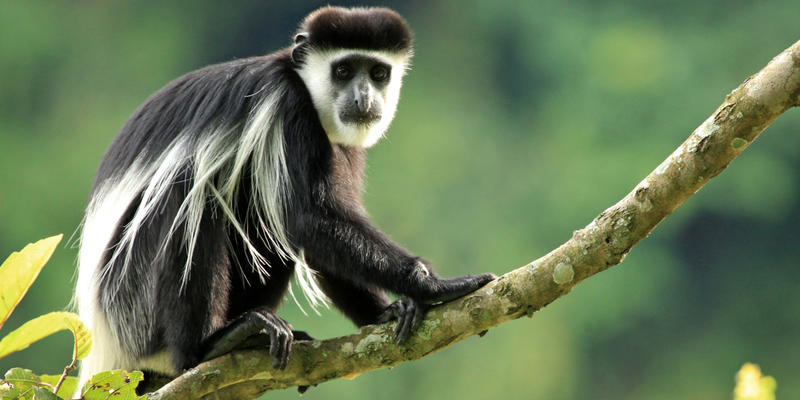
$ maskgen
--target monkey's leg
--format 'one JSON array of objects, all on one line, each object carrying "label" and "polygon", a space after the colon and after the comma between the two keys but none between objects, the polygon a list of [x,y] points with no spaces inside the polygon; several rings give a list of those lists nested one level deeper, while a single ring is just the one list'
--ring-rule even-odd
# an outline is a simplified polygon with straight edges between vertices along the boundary
[{"label": "monkey's leg", "polygon": [[290,324],[285,321],[272,311],[267,309],[261,309],[247,312],[209,337],[204,343],[205,352],[202,361],[213,359],[237,349],[247,349],[268,347],[273,358],[273,368],[280,369],[285,369],[288,362],[291,350],[291,345],[294,340],[314,340],[311,336],[302,331],[293,331]]},{"label": "monkey's leg", "polygon": [[[219,300],[228,298],[230,291],[229,272],[230,268],[229,253],[226,245],[224,224],[219,213],[215,213],[210,207],[203,212],[191,261],[191,269],[185,279],[186,250],[180,238],[184,237],[183,226],[174,235],[162,257],[155,259],[160,262],[160,274],[157,280],[156,297],[156,325],[161,331],[161,342],[171,354],[174,370],[179,373],[198,364],[203,356],[203,341],[214,331],[222,327],[227,313],[227,302]],[[155,232],[169,232],[186,193],[175,188],[168,202],[164,204],[162,213],[157,214],[148,227]],[[145,258],[149,255],[158,252],[145,253],[133,255],[134,259]],[[185,189],[185,183],[177,182],[175,187]],[[143,236],[137,243],[150,243]]]}]

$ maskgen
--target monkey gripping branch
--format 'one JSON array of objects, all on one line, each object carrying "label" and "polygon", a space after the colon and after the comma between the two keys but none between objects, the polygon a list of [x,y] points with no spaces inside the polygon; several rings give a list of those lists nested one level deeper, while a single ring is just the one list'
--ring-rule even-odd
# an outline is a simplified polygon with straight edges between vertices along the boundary
[{"label": "monkey gripping branch", "polygon": [[291,361],[283,372],[271,368],[272,361],[267,351],[239,351],[199,364],[150,395],[150,399],[224,398],[253,398],[267,391],[295,386],[312,385],[420,358],[507,321],[530,315],[568,292],[581,281],[621,262],[632,247],[651,232],[655,226],[712,178],[716,176],[783,112],[800,104],[800,40],[774,58],[760,71],[747,79],[727,96],[723,104],[688,137],[676,150],[619,202],[601,213],[583,229],[575,231],[571,239],[546,255],[497,279],[470,295],[431,309],[415,334],[401,346],[393,342],[393,324],[366,326],[353,335],[325,340],[300,341],[293,344]]}]

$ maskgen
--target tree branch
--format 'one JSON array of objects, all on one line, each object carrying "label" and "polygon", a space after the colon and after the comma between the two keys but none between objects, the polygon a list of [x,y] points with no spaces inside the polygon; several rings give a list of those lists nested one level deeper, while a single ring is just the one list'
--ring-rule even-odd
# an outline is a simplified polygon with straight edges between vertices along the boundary
[{"label": "tree branch", "polygon": [[584,228],[574,232],[571,239],[543,257],[504,275],[475,293],[431,309],[419,329],[406,344],[399,346],[392,342],[393,323],[362,328],[358,333],[328,340],[297,342],[292,346],[292,358],[285,371],[274,371],[267,351],[238,351],[204,363],[188,371],[152,394],[150,398],[162,400],[211,397],[230,398],[253,398],[266,391],[301,385],[311,385],[342,377],[351,377],[369,370],[390,367],[402,362],[418,359],[501,323],[531,314],[568,292],[581,281],[622,261],[633,246],[648,235],[663,219],[720,172],[784,111],[800,104],[800,40],[773,59],[769,64],[727,95],[722,105],[690,135],[688,139],[620,201],[600,214]]}]

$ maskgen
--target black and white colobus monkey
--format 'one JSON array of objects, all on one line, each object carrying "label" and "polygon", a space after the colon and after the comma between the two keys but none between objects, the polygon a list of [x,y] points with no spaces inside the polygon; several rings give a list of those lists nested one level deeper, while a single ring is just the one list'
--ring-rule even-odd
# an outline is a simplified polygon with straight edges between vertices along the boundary
[{"label": "black and white colobus monkey", "polygon": [[[402,78],[411,57],[412,36],[403,18],[389,9],[325,7],[308,15],[290,47],[272,54],[210,66],[179,77],[151,96],[128,120],[105,154],[94,183],[82,232],[76,297],[80,314],[94,334],[94,349],[81,367],[82,381],[100,371],[120,368],[149,370],[173,376],[207,358],[224,353],[255,332],[267,333],[274,368],[286,367],[293,335],[290,325],[275,313],[294,273],[312,304],[327,298],[358,326],[398,317],[395,339],[401,343],[420,321],[427,305],[460,297],[494,279],[490,273],[445,279],[434,274],[428,262],[397,245],[370,223],[361,204],[364,149],[376,143],[388,128],[397,106]],[[391,304],[383,290],[399,294],[403,298]]]}]

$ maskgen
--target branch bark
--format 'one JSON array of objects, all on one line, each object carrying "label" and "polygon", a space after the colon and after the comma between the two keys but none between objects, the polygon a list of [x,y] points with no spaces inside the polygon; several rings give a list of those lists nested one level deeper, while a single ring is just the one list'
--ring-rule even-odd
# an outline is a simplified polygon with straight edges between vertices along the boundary
[{"label": "branch bark", "polygon": [[688,137],[676,150],[619,202],[603,212],[585,227],[574,232],[572,238],[545,256],[506,274],[474,293],[432,309],[419,329],[407,343],[398,347],[392,340],[393,323],[364,327],[352,335],[325,340],[297,342],[292,346],[292,358],[285,371],[271,369],[271,359],[266,351],[241,351],[228,354],[195,367],[151,394],[151,399],[226,398],[253,398],[267,391],[301,385],[312,385],[342,377],[352,377],[366,371],[390,367],[402,362],[418,359],[507,321],[528,316],[567,293],[579,282],[622,261],[631,248],[650,233],[662,220],[710,180],[721,172],[770,124],[787,109],[800,105],[800,40],[773,59],[760,71],[747,79],[727,96],[723,104]]}]

